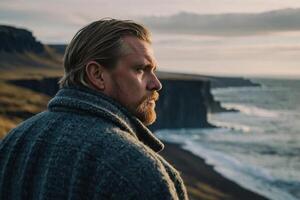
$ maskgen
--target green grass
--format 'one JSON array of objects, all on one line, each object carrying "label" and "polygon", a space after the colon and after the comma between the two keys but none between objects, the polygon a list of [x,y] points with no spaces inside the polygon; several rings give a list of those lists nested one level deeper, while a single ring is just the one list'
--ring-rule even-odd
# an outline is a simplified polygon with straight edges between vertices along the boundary
[{"label": "green grass", "polygon": [[63,75],[63,71],[62,56],[55,53],[50,48],[46,47],[46,51],[42,54],[39,55],[27,52],[21,54],[17,53],[9,53],[1,52],[0,55],[0,139],[6,135],[8,131],[24,120],[45,109],[50,98],[50,97],[37,92],[35,92],[27,88],[19,87],[9,83],[8,80],[27,79],[41,79],[51,77],[59,77]]},{"label": "green grass", "polygon": [[15,86],[4,81],[0,79],[0,138],[3,138],[7,133],[7,132],[13,128],[22,121],[31,116],[45,109],[50,98],[50,97],[30,90],[25,88]]}]

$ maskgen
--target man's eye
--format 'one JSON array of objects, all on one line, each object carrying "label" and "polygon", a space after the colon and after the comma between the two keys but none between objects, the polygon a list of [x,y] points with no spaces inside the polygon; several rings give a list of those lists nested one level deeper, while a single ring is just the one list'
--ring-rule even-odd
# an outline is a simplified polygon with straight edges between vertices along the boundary
[{"label": "man's eye", "polygon": [[138,68],[136,68],[136,72],[141,73],[144,71],[144,68],[140,67]]}]

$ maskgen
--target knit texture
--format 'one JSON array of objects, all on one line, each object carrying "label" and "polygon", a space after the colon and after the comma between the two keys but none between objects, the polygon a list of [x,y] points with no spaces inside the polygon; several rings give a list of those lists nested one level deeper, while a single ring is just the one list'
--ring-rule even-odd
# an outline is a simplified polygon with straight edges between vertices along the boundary
[{"label": "knit texture", "polygon": [[21,124],[10,132],[0,145],[0,200],[10,199],[17,200],[41,199],[45,200],[50,199],[56,200],[63,199],[146,199],[152,200],[188,199],[185,187],[179,173],[165,160],[157,153],[163,149],[163,145],[137,118],[132,115],[123,107],[108,97],[88,88],[76,87],[62,88],[49,103],[47,110],[32,117]]}]

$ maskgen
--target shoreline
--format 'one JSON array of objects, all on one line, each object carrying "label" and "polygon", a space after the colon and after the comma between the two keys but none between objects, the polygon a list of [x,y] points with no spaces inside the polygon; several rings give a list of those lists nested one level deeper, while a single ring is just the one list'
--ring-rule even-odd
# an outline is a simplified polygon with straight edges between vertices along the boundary
[{"label": "shoreline", "polygon": [[261,196],[261,195],[244,188],[236,183],[226,178],[219,173],[214,170],[213,166],[206,163],[205,160],[199,157],[188,151],[181,148],[180,144],[163,141],[165,147],[163,151],[159,153],[161,155],[177,169],[180,173],[188,190],[188,194],[191,200],[196,200],[200,199],[209,200],[255,200],[267,200],[268,198]]}]

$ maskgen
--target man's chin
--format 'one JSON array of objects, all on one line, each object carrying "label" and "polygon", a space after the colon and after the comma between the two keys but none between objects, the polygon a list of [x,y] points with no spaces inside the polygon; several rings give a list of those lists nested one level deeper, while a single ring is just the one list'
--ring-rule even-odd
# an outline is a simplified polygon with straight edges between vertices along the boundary
[{"label": "man's chin", "polygon": [[144,125],[148,126],[154,123],[156,119],[156,114],[155,110],[151,108],[152,109],[149,109],[145,111],[138,111],[136,116],[138,117],[136,118],[140,118],[139,119]]},{"label": "man's chin", "polygon": [[148,126],[152,124],[156,121],[156,114],[154,114],[154,116],[153,114],[151,118],[147,118],[146,120],[142,121],[145,126]]}]

